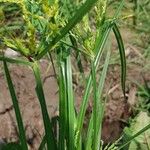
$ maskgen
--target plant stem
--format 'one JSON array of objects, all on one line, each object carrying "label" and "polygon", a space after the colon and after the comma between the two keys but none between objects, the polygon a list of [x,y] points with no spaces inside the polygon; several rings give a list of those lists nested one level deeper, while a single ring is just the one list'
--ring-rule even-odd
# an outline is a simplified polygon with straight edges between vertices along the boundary
[{"label": "plant stem", "polygon": [[34,62],[33,66],[33,70],[36,82],[36,92],[40,103],[43,119],[45,131],[46,138],[47,142],[47,146],[48,150],[57,150],[56,141],[55,143],[55,138],[52,128],[52,124],[50,119],[48,113],[47,109],[46,104],[43,88],[41,79],[40,74],[40,70],[38,65],[37,62]]}]

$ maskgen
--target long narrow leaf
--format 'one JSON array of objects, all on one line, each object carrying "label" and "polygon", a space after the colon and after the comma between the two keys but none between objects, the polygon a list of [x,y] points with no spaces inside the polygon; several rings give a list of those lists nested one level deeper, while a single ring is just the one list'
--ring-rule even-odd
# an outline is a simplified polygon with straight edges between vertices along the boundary
[{"label": "long narrow leaf", "polygon": [[123,41],[119,30],[116,24],[117,23],[114,23],[113,28],[114,33],[118,44],[120,54],[121,66],[121,80],[122,88],[124,96],[125,98],[125,88],[126,74],[126,64],[125,51]]},{"label": "long narrow leaf", "polygon": [[68,117],[67,110],[67,99],[66,86],[66,82],[65,67],[65,63],[60,60],[59,59],[60,65],[59,80],[59,118],[60,116],[59,123],[59,142],[58,149],[61,150],[65,150],[66,145],[66,141],[67,127],[68,127],[67,124],[67,115]]},{"label": "long narrow leaf", "polygon": [[16,59],[10,58],[2,56],[0,56],[0,61],[5,61],[11,63],[20,64],[28,66],[31,66],[32,64],[32,62],[24,61],[26,60]]},{"label": "long narrow leaf", "polygon": [[130,138],[130,139],[119,147],[118,146],[118,150],[120,150],[130,143],[130,142],[143,133],[149,129],[150,129],[150,124],[149,124],[146,126],[134,135],[131,137]]},{"label": "long narrow leaf", "polygon": [[96,69],[94,65],[94,63],[92,63],[92,68],[91,66],[92,70],[91,69],[92,73],[92,75],[91,73],[92,77],[93,85],[92,83],[93,87],[93,142],[92,140],[93,144],[93,150],[96,150],[97,140],[96,142],[97,138],[96,140],[97,134],[97,121],[98,113],[97,115],[98,111],[98,104],[97,93],[98,95],[97,90],[96,75]]},{"label": "long narrow leaf", "polygon": [[66,59],[67,59],[66,62],[66,73],[67,89],[67,98],[68,114],[68,123],[69,139],[69,145],[68,150],[74,150],[74,144],[75,142],[74,143],[75,138],[74,140],[75,130],[75,121],[76,123],[75,116],[74,101],[73,89],[72,80],[72,73],[71,62],[71,58],[70,54],[69,54]]},{"label": "long narrow leaf", "polygon": [[[88,79],[86,87],[82,101],[79,114],[78,115],[76,134],[77,134],[76,136],[76,140],[77,146],[76,144],[77,148],[80,140],[80,136],[83,124],[85,114],[86,110],[89,97],[91,88],[92,79],[91,74]],[[110,23],[110,26],[109,24],[103,34],[102,38],[98,40],[98,44],[96,44],[97,46],[95,51],[99,52],[98,53],[95,59],[95,62],[94,63],[96,68],[98,67],[99,61],[102,55],[100,54],[102,54],[102,50],[105,44],[107,39],[112,27]]]},{"label": "long narrow leaf", "polygon": [[[87,104],[89,96],[89,94],[91,87],[91,83],[92,79],[91,76],[89,76],[85,91],[84,95],[80,109],[79,116],[78,114],[77,128],[76,143],[77,143],[77,145],[80,140],[79,136],[80,138],[81,131],[83,124],[83,119],[85,115],[86,107],[87,109]],[[109,23],[108,23],[104,31],[103,30],[103,34],[101,38],[101,34],[96,41],[96,46],[94,51],[98,53],[97,54],[95,60],[95,65],[97,69],[99,62],[99,61],[101,57],[101,52],[105,44],[109,34],[111,30],[113,25],[112,23],[116,21],[114,21]],[[124,1],[125,0],[122,0],[117,12],[118,12],[122,9]],[[118,14],[115,14],[113,18],[113,19],[117,19],[118,18]],[[123,85],[124,87],[125,89],[125,85]],[[123,77],[122,78],[123,80]]]},{"label": "long narrow leaf", "polygon": [[39,68],[37,62],[34,62],[33,67],[33,71],[35,76],[36,84],[37,84],[36,87],[36,92],[40,103],[43,119],[45,131],[45,134],[47,142],[47,146],[48,150],[54,149],[58,149],[57,148],[55,140],[55,137],[53,133],[51,120],[50,120],[47,109],[46,104],[44,93],[42,85],[42,81],[41,80]]},{"label": "long narrow leaf", "polygon": [[100,76],[98,88],[97,103],[97,127],[96,126],[97,131],[96,132],[97,134],[95,138],[96,142],[96,149],[99,149],[100,145],[101,134],[102,126],[102,122],[104,114],[104,105],[102,103],[102,94],[103,90],[106,77],[109,64],[110,56],[110,50],[108,50],[104,65],[102,72]]},{"label": "long narrow leaf", "polygon": [[[124,0],[122,0],[118,8],[117,13],[116,12],[113,18],[113,21],[109,23],[103,32],[103,35],[99,35],[98,39],[95,41],[97,41],[96,46],[94,51],[98,53],[97,54],[95,60],[95,64],[96,68],[98,67],[100,56],[101,58],[101,52],[105,44],[109,34],[111,30],[113,25],[112,23],[116,21],[114,20],[117,19],[119,15],[119,13],[123,6],[124,2]],[[85,91],[84,96],[82,100],[82,105],[81,103],[80,111],[78,117],[77,125],[76,140],[77,146],[80,140],[81,129],[83,125],[83,121],[85,114],[85,113],[87,106],[89,95],[90,92],[92,79],[91,76],[89,76]],[[124,87],[125,89],[125,84]]]},{"label": "long narrow leaf", "polygon": [[2,61],[4,62],[4,68],[6,76],[7,81],[10,94],[12,99],[13,105],[15,112],[17,123],[19,131],[19,137],[21,144],[22,150],[26,150],[28,149],[26,141],[25,131],[23,125],[23,123],[20,110],[17,98],[13,84],[11,78],[8,68],[6,61]]},{"label": "long narrow leaf", "polygon": [[92,150],[92,141],[93,127],[93,115],[92,113],[90,120],[87,133],[86,141],[85,146],[85,150]]},{"label": "long narrow leaf", "polygon": [[[106,75],[108,68],[110,56],[110,49],[107,53],[106,59],[104,65],[102,72],[101,71],[99,82],[97,90],[96,88],[97,92],[96,104],[96,108],[95,108],[97,112],[96,115],[96,127],[94,127],[92,122],[94,122],[93,117],[95,113],[94,112],[95,111],[94,109],[92,114],[92,115],[90,119],[90,123],[88,129],[87,139],[86,148],[88,150],[88,146],[90,148],[92,147],[92,143],[90,138],[92,137],[93,132],[95,132],[94,138],[93,139],[95,143],[94,145],[93,143],[94,148],[92,149],[96,150],[94,149],[99,149],[100,145],[101,133],[102,125],[102,121],[104,113],[104,105],[102,104],[101,95],[102,97],[102,92],[104,87],[104,83],[105,81]],[[92,130],[91,128],[92,126]]]}]

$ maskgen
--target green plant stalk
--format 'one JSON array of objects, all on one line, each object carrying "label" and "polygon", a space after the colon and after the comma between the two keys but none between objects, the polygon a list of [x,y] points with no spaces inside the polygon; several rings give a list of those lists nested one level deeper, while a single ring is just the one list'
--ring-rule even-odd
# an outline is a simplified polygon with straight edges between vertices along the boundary
[{"label": "green plant stalk", "polygon": [[36,59],[38,59],[38,60],[44,56],[54,45],[58,42],[71,30],[72,30],[75,25],[79,22],[80,22],[84,15],[91,10],[91,9],[98,0],[86,0],[86,2],[79,8],[75,14],[68,22],[65,27],[62,28],[58,34],[52,41],[46,48],[37,55]]},{"label": "green plant stalk", "polygon": [[61,150],[65,150],[66,144],[66,138],[67,128],[66,130],[67,126],[67,104],[66,99],[67,101],[66,85],[65,71],[64,62],[60,62],[60,66],[59,81],[59,117],[60,115],[59,124],[59,142],[58,149]]},{"label": "green plant stalk", "polygon": [[[86,150],[88,150],[89,146],[90,148],[93,146],[91,145],[96,146],[91,149],[95,149],[93,150],[98,149],[99,149],[101,145],[100,144],[101,135],[102,121],[104,113],[104,105],[102,103],[101,97],[104,85],[105,80],[108,67],[109,63],[110,55],[110,49],[107,53],[106,59],[104,65],[102,72],[100,76],[98,87],[96,90],[97,90],[96,106],[97,111],[96,122],[96,127],[93,127],[94,120],[93,119],[94,113],[94,109],[92,115],[90,119],[90,123],[88,129],[87,137]],[[92,140],[91,139],[93,132],[95,132],[95,135],[93,135],[93,142],[94,142],[96,143],[92,144]]]},{"label": "green plant stalk", "polygon": [[6,61],[5,60],[3,61],[4,67],[4,68],[6,76],[7,81],[10,94],[12,99],[13,105],[15,112],[17,122],[19,131],[19,137],[22,149],[23,150],[28,150],[26,139],[25,132],[23,125],[23,123],[20,110],[17,98],[15,91],[14,86],[12,82],[10,74],[8,68]]},{"label": "green plant stalk", "polygon": [[88,128],[86,141],[85,146],[85,150],[92,150],[92,141],[93,127],[93,113],[92,113],[89,124]]},{"label": "green plant stalk", "polygon": [[67,149],[74,149],[74,145],[75,125],[75,118],[74,99],[73,90],[72,79],[72,75],[71,62],[71,58],[70,53],[67,53],[67,55],[68,56],[64,56],[66,53],[66,51],[69,51],[71,50],[67,48],[65,52],[64,49],[63,47],[60,51],[59,58],[58,62],[60,66],[59,87],[59,100],[60,118],[59,127],[60,133],[59,137],[60,141],[59,148],[60,150],[65,149],[65,141],[67,145]]},{"label": "green plant stalk", "polygon": [[96,75],[96,71],[94,63],[92,62],[91,66],[91,70],[92,74],[91,72],[93,84],[93,142],[92,140],[93,144],[93,150],[96,150],[96,145],[97,141],[96,136],[97,138],[97,121],[98,113],[97,115],[98,109],[98,105],[99,105],[97,97],[98,92],[97,94],[97,90]]},{"label": "green plant stalk", "polygon": [[71,58],[70,53],[66,59],[66,73],[67,89],[67,97],[68,113],[68,123],[69,139],[68,143],[69,141],[68,145],[69,144],[68,150],[73,150],[74,148],[74,144],[75,144],[74,140],[75,130],[75,122],[76,124],[75,115],[74,102],[73,87],[72,82],[73,84],[72,80],[72,76],[71,63]]},{"label": "green plant stalk", "polygon": [[34,73],[36,84],[36,92],[40,103],[43,119],[44,124],[45,132],[46,137],[47,145],[48,150],[55,149],[57,149],[57,146],[55,141],[55,137],[53,133],[51,120],[50,120],[47,109],[46,104],[43,88],[41,79],[40,74],[40,72],[39,67],[37,62],[35,62],[34,61],[33,66],[32,68]]},{"label": "green plant stalk", "polygon": [[[82,101],[80,108],[80,109],[77,120],[76,136],[76,144],[77,142],[76,146],[78,147],[78,146],[80,139],[81,132],[83,124],[83,122],[86,110],[89,97],[92,83],[92,77],[90,74],[87,82],[86,87]],[[99,43],[96,43],[96,48],[95,48],[98,53],[96,56],[95,61],[94,59],[94,64],[96,68],[97,69],[99,62],[100,57],[101,59],[101,53],[103,48],[105,44],[107,39],[112,27],[111,23],[110,25],[108,25],[103,34],[103,36],[99,35],[99,40],[96,41]]]},{"label": "green plant stalk", "polygon": [[[98,64],[100,58],[101,52],[106,42],[106,41],[116,19],[117,19],[124,4],[124,0],[122,0],[118,8],[118,9],[114,15],[113,20],[107,24],[107,25],[103,33],[103,35],[99,35],[97,40],[96,41],[96,46],[94,51],[97,52],[97,53],[95,60],[95,65],[97,70]],[[88,80],[85,91],[84,96],[82,100],[82,104],[81,105],[80,110],[77,121],[76,138],[76,139],[77,146],[80,140],[80,137],[83,124],[83,120],[85,115],[86,107],[87,109],[87,104],[89,96],[89,92],[91,88],[91,83],[92,81],[91,74],[88,79]],[[126,70],[123,70],[126,69],[126,61],[123,61],[125,57],[125,52],[123,52],[121,51],[125,49],[119,49],[120,51],[121,61],[123,69],[122,68],[122,86],[124,90],[124,96],[125,94],[125,78],[124,74],[126,74]],[[122,44],[122,42],[118,41],[118,44]],[[116,35],[118,36],[118,32],[115,33],[117,33]],[[119,37],[121,36],[119,33]],[[100,29],[101,31],[101,28]]]},{"label": "green plant stalk", "polygon": [[97,118],[97,125],[96,138],[95,136],[96,140],[96,144],[95,148],[98,149],[99,149],[100,145],[101,133],[102,128],[102,124],[104,113],[104,105],[102,103],[102,94],[104,86],[105,81],[108,68],[109,64],[110,56],[111,53],[110,50],[108,50],[105,61],[103,69],[99,80],[98,91],[99,91],[97,95],[97,111],[98,111],[97,115],[98,113]]}]

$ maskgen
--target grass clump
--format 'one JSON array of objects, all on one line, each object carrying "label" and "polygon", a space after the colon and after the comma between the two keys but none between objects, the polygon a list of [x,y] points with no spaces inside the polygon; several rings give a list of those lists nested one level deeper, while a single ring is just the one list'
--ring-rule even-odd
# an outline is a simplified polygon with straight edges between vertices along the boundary
[{"label": "grass clump", "polygon": [[[118,142],[104,148],[101,138],[102,123],[105,109],[105,102],[102,98],[103,89],[111,55],[111,50],[104,51],[104,47],[111,31],[113,31],[115,35],[119,50],[121,66],[121,83],[123,92],[125,97],[126,63],[124,45],[117,23],[119,15],[124,3],[124,0],[119,3],[117,10],[112,19],[107,19],[106,14],[107,0],[100,1],[102,0],[70,1],[53,0],[45,1],[34,1],[23,0],[19,1],[9,0],[0,0],[2,6],[11,3],[17,5],[17,9],[21,14],[22,19],[21,22],[24,25],[19,28],[23,31],[18,37],[9,32],[7,26],[2,29],[7,32],[5,36],[1,32],[1,40],[4,45],[20,53],[25,58],[20,60],[12,58],[7,58],[2,54],[0,57],[0,61],[4,62],[4,68],[8,85],[15,111],[18,125],[19,135],[19,145],[22,150],[28,150],[20,110],[10,74],[7,63],[13,63],[22,64],[30,68],[35,76],[36,86],[35,90],[38,98],[41,109],[45,131],[45,135],[42,140],[38,150],[43,150],[46,144],[48,150],[82,150],[113,149],[121,149],[123,146],[116,145]],[[39,60],[48,55],[50,56],[52,51],[56,57],[57,67],[53,64],[53,59],[51,59],[52,63],[57,72],[57,81],[59,88],[59,118],[57,122],[58,126],[58,134],[54,133],[52,120],[48,113],[43,88],[43,84],[41,80],[41,75],[39,67]],[[72,54],[76,54],[76,58],[81,74],[84,74],[82,67],[82,56],[86,57],[90,64],[90,72],[88,76],[85,80],[86,83],[79,112],[76,112],[75,103],[76,98],[74,96],[72,73]],[[83,124],[88,103],[91,94],[93,94],[93,104],[92,113],[89,120],[89,124],[87,129],[86,140],[83,137]],[[103,57],[104,62],[101,74],[98,74],[97,69]],[[149,126],[133,136],[127,142],[129,142],[149,127]]]}]

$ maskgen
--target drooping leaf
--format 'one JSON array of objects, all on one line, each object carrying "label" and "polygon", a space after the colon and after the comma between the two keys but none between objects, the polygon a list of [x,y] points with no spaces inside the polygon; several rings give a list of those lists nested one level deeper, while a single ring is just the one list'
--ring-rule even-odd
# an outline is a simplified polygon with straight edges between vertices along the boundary
[{"label": "drooping leaf", "polygon": [[120,56],[121,66],[121,80],[122,88],[124,96],[125,98],[125,88],[126,74],[126,61],[125,54],[125,50],[123,42],[122,37],[118,28],[116,24],[117,23],[114,23],[113,28],[114,33],[118,44]]}]

